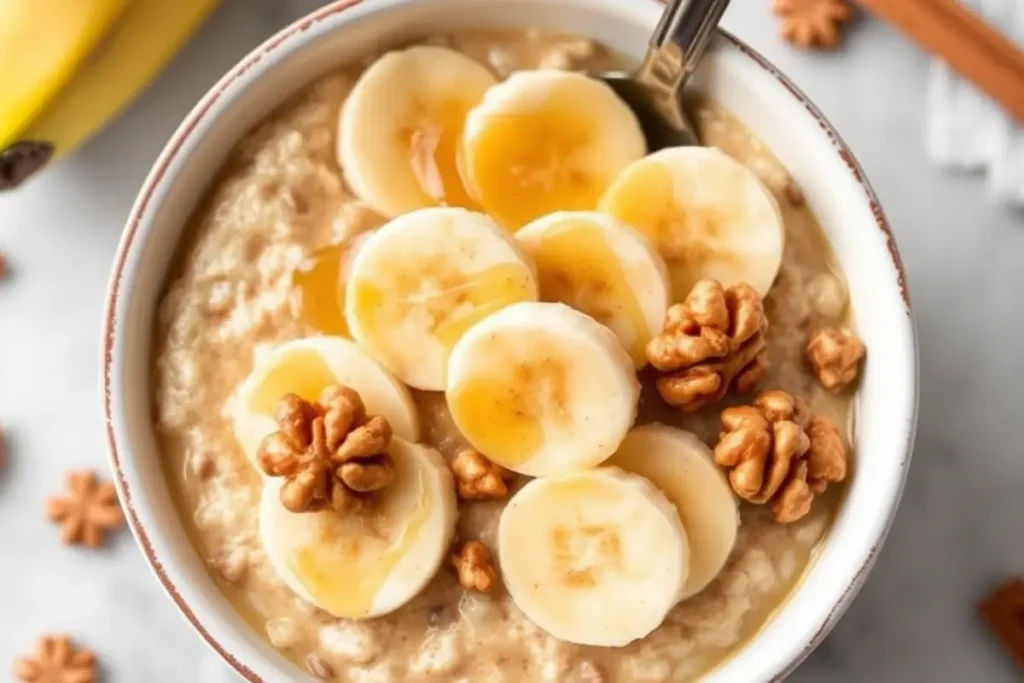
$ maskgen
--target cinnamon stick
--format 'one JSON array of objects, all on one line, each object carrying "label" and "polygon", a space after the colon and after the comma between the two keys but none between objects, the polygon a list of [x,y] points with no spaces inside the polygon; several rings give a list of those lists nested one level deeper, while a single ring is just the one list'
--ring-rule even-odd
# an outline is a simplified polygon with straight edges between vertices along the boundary
[{"label": "cinnamon stick", "polygon": [[956,0],[858,0],[863,7],[899,29],[927,50],[945,61],[950,67],[1002,105],[1005,110],[1020,122],[1024,124],[1024,53],[1010,40]]}]

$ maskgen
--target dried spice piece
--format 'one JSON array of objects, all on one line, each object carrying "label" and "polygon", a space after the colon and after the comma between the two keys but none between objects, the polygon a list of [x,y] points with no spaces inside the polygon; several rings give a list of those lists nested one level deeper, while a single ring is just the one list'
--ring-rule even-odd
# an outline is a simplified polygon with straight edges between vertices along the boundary
[{"label": "dried spice piece", "polygon": [[466,448],[458,452],[452,462],[452,468],[459,496],[465,500],[501,499],[507,496],[509,492],[506,478],[510,475],[505,469],[494,463],[472,448]]},{"label": "dried spice piece", "polygon": [[1019,668],[1024,672],[1024,577],[1018,577],[1005,582],[983,600],[978,607],[979,615],[1000,642],[1004,646]]},{"label": "dried spice piece", "polygon": [[724,288],[718,281],[707,279],[697,282],[683,303],[673,305],[667,313],[664,331],[648,343],[646,350],[648,359],[659,374],[656,384],[659,393],[667,403],[685,412],[692,412],[722,399],[730,391],[746,392],[754,389],[767,373],[768,361],[766,338],[768,323],[760,296],[750,285],[739,284]]},{"label": "dried spice piece", "polygon": [[390,425],[384,417],[367,415],[363,402],[356,391],[341,385],[325,388],[316,404],[289,393],[278,402],[275,417],[280,430],[269,435],[261,442],[257,455],[260,466],[267,475],[286,478],[280,493],[282,503],[292,512],[315,512],[326,509],[343,512],[370,502],[374,494],[388,486],[396,476],[395,464],[388,451],[392,436]]},{"label": "dried spice piece", "polygon": [[457,573],[459,582],[465,589],[481,592],[492,592],[497,586],[497,573],[491,553],[487,546],[478,541],[467,541],[451,556],[450,560]]},{"label": "dried spice piece", "polygon": [[17,680],[26,683],[94,683],[97,679],[97,669],[94,654],[89,650],[75,648],[70,638],[65,635],[44,635],[39,639],[34,655],[16,660],[14,667],[14,675]]},{"label": "dried spice piece", "polygon": [[0,280],[4,279],[7,274],[7,262],[6,258],[2,252],[0,252]]},{"label": "dried spice piece", "polygon": [[792,44],[802,48],[831,48],[838,44],[843,26],[852,16],[851,6],[844,0],[774,0],[773,12],[782,19],[781,36]]},{"label": "dried spice piece", "polygon": [[124,522],[124,516],[118,502],[114,485],[109,482],[99,482],[92,471],[73,471],[66,476],[66,491],[64,495],[53,497],[47,501],[46,514],[49,520],[62,524],[61,539],[65,544],[81,544],[91,548],[96,548],[104,542],[106,532],[120,528]]},{"label": "dried spice piece", "polygon": [[860,364],[866,353],[866,348],[859,338],[847,332],[832,328],[823,328],[815,331],[810,335],[806,348],[806,356],[818,379],[824,388],[837,393],[843,390],[857,378]]},{"label": "dried spice piece", "polygon": [[781,524],[799,520],[809,512],[814,496],[825,491],[829,483],[843,481],[847,470],[847,449],[838,431],[828,418],[810,415],[804,400],[778,390],[761,393],[754,401],[754,405],[727,408],[721,415],[722,433],[714,451],[714,462],[729,469],[729,483],[738,496],[754,504],[771,504],[774,519]]}]

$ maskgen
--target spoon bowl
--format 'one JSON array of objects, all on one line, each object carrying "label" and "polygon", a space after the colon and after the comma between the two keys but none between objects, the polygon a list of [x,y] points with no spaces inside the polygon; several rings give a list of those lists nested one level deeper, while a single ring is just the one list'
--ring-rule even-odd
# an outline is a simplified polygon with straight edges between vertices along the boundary
[{"label": "spoon bowl", "polygon": [[603,73],[599,77],[614,90],[632,109],[640,122],[650,153],[667,147],[699,145],[696,133],[683,108],[682,90],[704,54],[731,0],[669,0],[651,37],[645,58],[640,68],[634,73],[616,71]]},{"label": "spoon bowl", "polygon": [[680,105],[677,116],[673,118],[671,109],[665,113],[650,88],[636,78],[634,74],[618,71],[600,74],[600,78],[615,91],[618,96],[633,110],[641,126],[649,151],[653,152],[664,148],[678,146],[691,146],[699,144],[694,128]]}]

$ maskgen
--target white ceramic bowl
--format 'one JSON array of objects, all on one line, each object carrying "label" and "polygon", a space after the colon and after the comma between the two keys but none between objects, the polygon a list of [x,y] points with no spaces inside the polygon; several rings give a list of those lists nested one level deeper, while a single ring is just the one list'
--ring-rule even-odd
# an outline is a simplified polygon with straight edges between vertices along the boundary
[{"label": "white ceramic bowl", "polygon": [[[103,402],[112,467],[130,525],[153,570],[179,609],[204,639],[249,681],[291,681],[305,677],[248,628],[218,591],[189,542],[169,496],[154,437],[150,395],[151,338],[156,307],[170,263],[187,218],[239,137],[305,84],[336,67],[382,47],[442,30],[473,27],[545,27],[589,36],[639,60],[661,12],[656,0],[376,0],[330,4],[277,34],[237,65],[202,99],[173,136],[143,186],[126,227],[112,273],[106,311],[103,368]],[[825,637],[866,578],[895,514],[910,460],[917,402],[917,365],[914,333],[902,268],[886,219],[858,164],[832,127],[798,89],[752,49],[729,35],[720,36],[693,83],[735,114],[768,145],[794,176],[825,230],[849,282],[851,301],[869,355],[857,401],[856,460],[841,509],[817,560],[795,594],[760,633],[705,680],[720,683],[757,682],[782,679]]]}]

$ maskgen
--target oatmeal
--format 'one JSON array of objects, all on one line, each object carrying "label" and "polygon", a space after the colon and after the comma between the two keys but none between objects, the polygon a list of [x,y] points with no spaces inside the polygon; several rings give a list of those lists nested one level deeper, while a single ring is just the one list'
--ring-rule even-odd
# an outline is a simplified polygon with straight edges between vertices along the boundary
[{"label": "oatmeal", "polygon": [[[297,665],[323,681],[687,681],[711,669],[760,629],[798,583],[826,531],[843,486],[806,480],[814,494],[779,518],[776,490],[758,486],[737,509],[728,483],[719,491],[721,529],[710,535],[691,529],[692,566],[659,579],[665,613],[653,613],[650,633],[602,647],[597,636],[558,638],[550,633],[571,624],[540,623],[517,582],[528,568],[500,551],[510,540],[498,523],[511,501],[523,501],[567,460],[635,499],[654,530],[679,544],[688,518],[656,473],[630,469],[623,437],[651,429],[696,436],[677,447],[694,451],[705,468],[723,429],[723,412],[751,404],[757,391],[778,390],[805,401],[808,414],[839,427],[835,436],[815,421],[806,423],[807,447],[791,456],[794,468],[817,463],[811,440],[844,450],[851,419],[851,393],[825,389],[805,355],[813,331],[851,326],[844,283],[816,221],[789,175],[758,139],[715,103],[697,97],[687,104],[702,141],[752,171],[777,202],[785,235],[765,240],[762,253],[778,248],[781,265],[760,267],[747,289],[766,323],[739,336],[729,320],[721,325],[722,349],[695,362],[649,367],[650,342],[663,333],[671,304],[681,304],[698,279],[679,270],[694,267],[692,252],[673,251],[656,218],[622,219],[648,237],[668,265],[640,249],[623,276],[607,277],[616,261],[598,247],[632,230],[602,219],[531,229],[538,241],[520,243],[473,212],[431,214],[469,227],[462,241],[448,249],[449,228],[432,228],[419,213],[420,240],[400,234],[418,208],[444,203],[476,209],[444,152],[454,144],[446,127],[418,129],[403,139],[409,170],[403,180],[384,186],[367,164],[339,164],[338,157],[364,159],[365,148],[338,140],[339,112],[354,98],[373,98],[353,90],[373,58],[320,79],[243,139],[192,222],[158,312],[155,355],[155,417],[169,481],[191,538],[230,601],[257,632]],[[536,31],[434,35],[425,44],[475,59],[472,73],[481,91],[528,78],[501,80],[525,69],[602,70],[618,61],[588,40]],[[375,568],[402,566],[395,549],[426,553],[435,572],[395,589],[382,574],[369,599],[350,588],[292,579],[277,546],[288,545],[293,558],[315,520],[336,513],[329,534],[374,533]],[[599,164],[537,175],[535,155],[502,169],[500,148],[476,155],[468,171],[487,187],[484,212],[515,228],[553,209],[595,209],[599,197],[580,183],[610,184]],[[312,451],[316,426],[340,399],[316,398],[341,372],[356,389],[363,412],[328,446]],[[554,413],[595,425],[578,439],[548,450],[533,425]],[[502,129],[514,98],[494,97],[493,110],[468,115],[467,136],[483,142]],[[694,373],[724,384],[671,405],[658,383],[666,373],[692,378]],[[287,432],[291,413],[274,413],[290,393],[307,401],[291,409],[310,418],[283,451],[260,451],[270,432]],[[343,437],[369,427],[377,415],[395,436],[349,461]],[[565,364],[591,362],[590,401],[578,396],[584,384],[550,359],[564,357]],[[410,518],[433,535],[425,541],[394,535],[386,521]],[[289,483],[306,476],[274,513],[275,543],[269,546],[266,511]],[[513,339],[524,328],[550,353],[529,361],[502,354],[530,354],[531,345]],[[616,168],[640,162],[635,138],[617,144]],[[519,409],[502,412],[513,383],[532,392]],[[382,498],[354,513],[332,493]],[[752,194],[751,212],[777,221],[774,205]],[[596,265],[602,275],[557,279],[580,264]],[[545,200],[530,207],[510,184],[544,194]],[[463,280],[444,268],[453,263],[484,274]],[[586,339],[560,355],[569,326]],[[628,474],[604,477],[612,468],[590,469],[609,457]],[[309,556],[297,565],[322,568],[339,559]],[[330,489],[308,484],[339,467]],[[603,97],[566,79],[566,93]],[[588,577],[579,556],[567,550],[566,562]],[[383,225],[400,239],[378,239]],[[724,468],[715,481],[736,481]],[[699,263],[715,263],[710,250]]]}]

